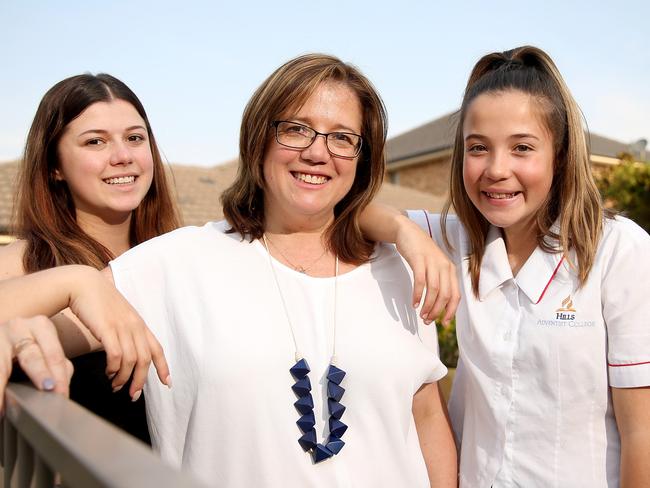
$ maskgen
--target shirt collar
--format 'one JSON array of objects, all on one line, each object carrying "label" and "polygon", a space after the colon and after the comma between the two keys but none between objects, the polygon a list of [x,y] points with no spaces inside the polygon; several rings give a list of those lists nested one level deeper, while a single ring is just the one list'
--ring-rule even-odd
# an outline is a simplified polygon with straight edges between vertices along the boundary
[{"label": "shirt collar", "polygon": [[548,287],[555,277],[563,260],[563,254],[560,252],[550,253],[543,250],[537,246],[531,255],[519,271],[515,279],[518,286],[524,293],[532,303],[539,303]]},{"label": "shirt collar", "polygon": [[504,239],[501,231],[498,227],[490,226],[486,239],[485,251],[482,259],[480,272],[479,285],[479,296],[481,300],[484,300],[490,292],[501,285],[508,280],[513,278],[512,272],[509,263]]},{"label": "shirt collar", "polygon": [[[544,293],[555,277],[563,260],[563,256],[557,239],[546,237],[548,245],[559,250],[553,254],[543,250],[538,246],[520,269],[515,280],[518,286],[532,303],[538,303],[542,298]],[[481,265],[479,284],[479,296],[482,301],[492,291],[513,277],[502,232],[498,227],[490,226],[486,240],[486,246]],[[557,233],[560,227],[556,221],[551,230]]]}]

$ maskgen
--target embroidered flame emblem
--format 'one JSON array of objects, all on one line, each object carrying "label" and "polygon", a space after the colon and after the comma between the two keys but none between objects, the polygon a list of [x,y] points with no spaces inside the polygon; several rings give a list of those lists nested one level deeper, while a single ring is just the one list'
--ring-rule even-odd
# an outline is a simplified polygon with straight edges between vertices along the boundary
[{"label": "embroidered flame emblem", "polygon": [[555,311],[560,312],[573,312],[577,311],[573,308],[573,302],[572,304],[571,296],[569,294],[562,302],[562,306],[558,309]]}]

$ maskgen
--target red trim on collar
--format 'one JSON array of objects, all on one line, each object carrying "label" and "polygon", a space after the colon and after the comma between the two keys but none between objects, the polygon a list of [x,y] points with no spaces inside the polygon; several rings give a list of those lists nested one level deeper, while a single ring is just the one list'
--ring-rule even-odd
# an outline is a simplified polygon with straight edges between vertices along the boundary
[{"label": "red trim on collar", "polygon": [[422,211],[423,211],[427,224],[430,237],[431,239],[432,237],[432,232],[430,223],[427,211],[423,209]]},{"label": "red trim on collar", "polygon": [[547,290],[557,273],[560,267],[564,260],[564,256],[563,255],[559,262],[550,278],[541,294],[539,298],[535,304],[539,304]]},{"label": "red trim on collar", "polygon": [[627,364],[614,364],[608,363],[608,366],[611,367],[620,367],[635,366],[647,364],[650,364],[650,361],[646,361],[646,362],[633,363]]}]

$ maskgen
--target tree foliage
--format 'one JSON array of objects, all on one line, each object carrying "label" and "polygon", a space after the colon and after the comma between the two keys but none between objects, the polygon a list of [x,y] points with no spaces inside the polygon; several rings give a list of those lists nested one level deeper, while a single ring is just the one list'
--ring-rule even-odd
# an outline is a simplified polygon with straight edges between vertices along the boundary
[{"label": "tree foliage", "polygon": [[454,317],[449,326],[445,327],[441,325],[437,325],[438,336],[440,352],[440,359],[443,364],[448,367],[454,368],[457,366],[458,358],[458,346],[456,332],[456,321]]},{"label": "tree foliage", "polygon": [[650,164],[638,163],[633,161],[629,155],[621,155],[622,162],[603,171],[597,178],[597,184],[607,207],[612,208],[633,220],[650,234]]}]

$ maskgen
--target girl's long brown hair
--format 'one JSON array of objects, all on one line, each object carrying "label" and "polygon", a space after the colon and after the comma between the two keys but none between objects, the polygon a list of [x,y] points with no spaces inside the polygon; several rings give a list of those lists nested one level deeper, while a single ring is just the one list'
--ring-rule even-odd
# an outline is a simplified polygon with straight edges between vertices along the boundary
[{"label": "girl's long brown hair", "polygon": [[384,149],[387,130],[387,120],[385,108],[380,97],[368,79],[356,68],[332,56],[321,54],[307,54],[288,61],[268,77],[252,96],[245,109],[242,120],[240,135],[240,152],[238,172],[235,182],[222,194],[223,213],[233,230],[252,240],[261,238],[265,228],[264,195],[265,182],[263,178],[262,163],[268,142],[273,129],[272,122],[281,119],[285,113],[303,104],[320,84],[327,82],[342,83],[355,92],[362,107],[362,149],[359,158],[354,182],[349,192],[334,208],[335,220],[327,230],[327,239],[330,249],[346,262],[358,265],[370,258],[374,244],[364,238],[358,223],[359,214],[377,193],[382,183],[385,168]]},{"label": "girl's long brown hair", "polygon": [[[444,207],[441,224],[445,244],[450,247],[445,224],[451,205],[466,229],[470,242],[469,270],[474,294],[478,296],[479,277],[489,223],[471,202],[463,186],[463,166],[464,152],[463,123],[469,104],[481,94],[516,90],[533,96],[538,102],[539,108],[552,135],[555,153],[553,181],[549,195],[537,214],[538,245],[547,252],[558,252],[546,238],[557,239],[567,259],[569,250],[573,250],[576,256],[578,277],[581,285],[585,282],[593,265],[597,246],[602,232],[603,218],[602,202],[591,172],[588,150],[581,112],[553,61],[544,51],[532,46],[524,46],[500,53],[491,53],[481,58],[474,67],[469,78],[460,110],[454,143],[451,167],[450,198]],[[556,233],[552,226],[558,220],[560,230]]]},{"label": "girl's long brown hair", "polygon": [[26,273],[67,264],[84,264],[99,268],[105,267],[114,257],[109,250],[82,230],[77,223],[75,208],[67,183],[54,179],[55,170],[59,167],[58,152],[58,143],[67,125],[93,103],[119,99],[130,103],[144,120],[148,132],[154,167],[153,182],[143,201],[133,212],[130,230],[130,243],[134,245],[179,227],[179,217],[170,192],[160,154],[144,108],[134,93],[121,81],[107,74],[84,74],[65,79],[53,86],[44,96],[38,108],[28,135],[18,182],[16,197],[15,233],[27,242],[22,264]]}]

